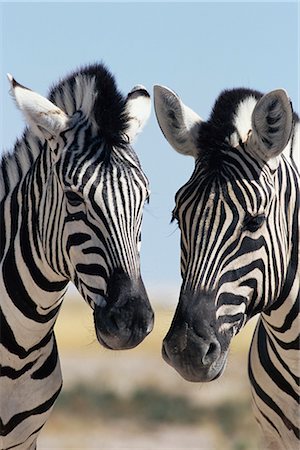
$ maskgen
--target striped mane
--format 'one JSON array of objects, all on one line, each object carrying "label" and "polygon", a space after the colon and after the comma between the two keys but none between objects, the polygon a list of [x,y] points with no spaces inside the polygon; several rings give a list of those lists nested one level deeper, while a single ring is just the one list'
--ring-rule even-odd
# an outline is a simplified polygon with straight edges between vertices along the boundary
[{"label": "striped mane", "polygon": [[[126,112],[126,98],[118,91],[114,78],[103,64],[94,64],[79,69],[53,86],[49,93],[48,98],[70,116],[80,110],[97,128],[97,133],[106,142],[108,147],[122,145],[124,141],[124,131],[127,127],[128,119]],[[16,141],[14,148],[11,152],[4,153],[0,161],[0,198],[5,197],[26,174],[47,143],[43,143],[30,129],[26,128],[21,138]]]},{"label": "striped mane", "polygon": [[73,73],[51,88],[48,98],[71,117],[76,111],[82,111],[84,115],[94,121],[103,140],[109,145],[116,146],[122,144],[123,140],[123,134],[128,124],[128,118],[126,112],[126,98],[118,91],[114,78],[103,64],[95,64],[84,67]]},{"label": "striped mane", "polygon": [[262,93],[250,89],[238,88],[240,89],[227,90],[223,91],[215,103],[208,121],[202,123],[199,131],[198,144],[200,150],[204,150],[201,156],[201,162],[205,163],[206,167],[210,170],[218,169],[222,165],[224,154],[220,151],[225,151],[238,144],[240,140],[244,141],[245,135],[251,127],[251,115],[255,105],[262,96]]}]

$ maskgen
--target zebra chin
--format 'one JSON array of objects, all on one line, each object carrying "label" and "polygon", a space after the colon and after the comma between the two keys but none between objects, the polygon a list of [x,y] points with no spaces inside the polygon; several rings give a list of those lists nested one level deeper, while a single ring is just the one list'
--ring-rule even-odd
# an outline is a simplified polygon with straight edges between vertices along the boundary
[{"label": "zebra chin", "polygon": [[109,334],[109,332],[104,332],[96,329],[96,333],[98,341],[102,346],[110,350],[126,350],[134,348],[142,342],[147,335],[151,332],[152,328],[148,330],[143,330],[139,329],[135,330],[127,330],[119,331],[115,334]]}]

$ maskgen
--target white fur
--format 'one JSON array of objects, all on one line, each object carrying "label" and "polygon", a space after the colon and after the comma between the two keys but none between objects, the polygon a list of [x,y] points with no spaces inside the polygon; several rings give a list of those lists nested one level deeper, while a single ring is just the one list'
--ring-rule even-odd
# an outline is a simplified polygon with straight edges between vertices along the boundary
[{"label": "white fur", "polygon": [[[257,101],[253,96],[250,96],[245,99],[239,104],[238,108],[234,117],[233,124],[236,128],[240,139],[244,142],[246,142],[248,137],[249,132],[251,129],[251,120],[253,111],[256,105]],[[232,141],[231,143],[235,148],[238,144],[238,141],[234,146]]]},{"label": "white fur", "polygon": [[143,86],[139,85],[134,87],[128,95],[127,105],[126,106],[127,112],[129,116],[129,125],[126,133],[131,143],[137,135],[137,134],[141,132],[149,117],[151,112],[151,105],[150,96],[141,95],[140,90],[146,90]]},{"label": "white fur", "polygon": [[245,311],[246,306],[245,303],[241,303],[240,305],[230,304],[225,304],[220,306],[217,311],[217,319],[222,316],[234,315],[240,313],[244,313]]},{"label": "white fur", "polygon": [[11,92],[14,97],[19,108],[23,114],[28,124],[37,130],[38,134],[42,133],[44,137],[49,138],[58,134],[67,126],[68,116],[59,108],[47,99],[39,94],[22,86],[15,82],[12,76],[8,73],[8,78],[11,84]]}]

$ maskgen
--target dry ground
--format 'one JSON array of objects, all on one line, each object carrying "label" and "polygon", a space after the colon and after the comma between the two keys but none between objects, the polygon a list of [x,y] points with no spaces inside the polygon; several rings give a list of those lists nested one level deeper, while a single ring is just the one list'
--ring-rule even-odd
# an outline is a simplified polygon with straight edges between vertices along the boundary
[{"label": "dry ground", "polygon": [[49,421],[44,428],[39,439],[38,449],[132,449],[163,450],[167,449],[204,450],[257,450],[259,434],[251,412],[249,383],[247,377],[247,352],[254,326],[251,322],[233,342],[227,368],[223,376],[212,383],[200,385],[186,382],[170,367],[160,357],[161,342],[171,322],[173,311],[159,307],[155,308],[156,316],[155,329],[148,338],[136,349],[120,352],[112,352],[100,347],[96,340],[91,319],[91,311],[81,299],[67,297],[56,326],[56,331],[64,381],[63,391]]}]

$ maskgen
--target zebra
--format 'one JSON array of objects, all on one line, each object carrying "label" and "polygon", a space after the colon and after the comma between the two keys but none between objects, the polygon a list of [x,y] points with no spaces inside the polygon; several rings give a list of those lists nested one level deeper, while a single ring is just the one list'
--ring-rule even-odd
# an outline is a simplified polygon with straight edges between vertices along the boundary
[{"label": "zebra", "polygon": [[48,99],[20,84],[8,74],[12,95],[28,124],[21,139],[17,140],[13,150],[4,154],[1,161],[0,187],[1,191],[1,273],[0,277],[1,315],[0,441],[1,449],[35,449],[38,435],[48,417],[62,386],[62,379],[57,347],[53,330],[69,281],[73,282],[92,311],[98,342],[108,349],[129,349],[139,344],[152,330],[154,315],[140,273],[141,226],[143,207],[149,196],[149,184],[131,144],[143,127],[150,114],[150,97],[144,86],[138,85],[125,97],[117,88],[115,78],[102,62],[81,67],[52,86]]},{"label": "zebra", "polygon": [[195,166],[191,179],[176,192],[173,219],[177,220],[181,234],[181,268],[182,282],[179,300],[169,331],[163,341],[162,354],[165,361],[175,368],[182,377],[193,382],[207,382],[217,379],[225,369],[230,341],[252,316],[259,314],[248,357],[248,369],[255,416],[262,430],[267,448],[296,450],[300,445],[299,374],[300,367],[299,344],[299,284],[300,280],[299,231],[299,173],[294,160],[299,156],[300,131],[299,118],[294,112],[286,91],[278,89],[264,95],[256,90],[241,88],[224,90],[217,99],[207,122],[183,103],[178,95],[166,87],[157,85],[154,89],[154,102],[158,123],[166,139],[178,153],[195,157]]}]

